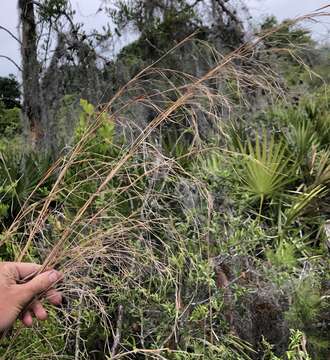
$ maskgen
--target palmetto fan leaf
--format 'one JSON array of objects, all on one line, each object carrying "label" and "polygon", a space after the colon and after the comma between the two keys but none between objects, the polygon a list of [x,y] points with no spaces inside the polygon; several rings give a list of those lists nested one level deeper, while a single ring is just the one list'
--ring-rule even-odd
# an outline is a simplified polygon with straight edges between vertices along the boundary
[{"label": "palmetto fan leaf", "polygon": [[326,194],[327,190],[326,186],[318,185],[313,189],[309,191],[300,193],[296,191],[296,195],[292,197],[292,203],[290,207],[286,210],[285,215],[286,219],[285,226],[288,226],[300,216],[305,210],[314,200],[323,196]]},{"label": "palmetto fan leaf", "polygon": [[289,143],[293,145],[300,160],[306,159],[309,152],[312,149],[313,145],[316,145],[318,141],[317,133],[315,131],[311,123],[307,121],[302,121],[297,124],[293,124],[290,132],[286,136]]},{"label": "palmetto fan leaf", "polygon": [[284,189],[286,185],[294,179],[293,174],[291,160],[287,153],[285,145],[283,141],[276,143],[273,135],[268,141],[266,132],[263,132],[262,140],[260,141],[257,135],[254,146],[249,140],[246,146],[240,145],[242,159],[239,165],[238,173],[246,191],[253,197],[262,200],[267,197],[271,198],[279,194]]}]

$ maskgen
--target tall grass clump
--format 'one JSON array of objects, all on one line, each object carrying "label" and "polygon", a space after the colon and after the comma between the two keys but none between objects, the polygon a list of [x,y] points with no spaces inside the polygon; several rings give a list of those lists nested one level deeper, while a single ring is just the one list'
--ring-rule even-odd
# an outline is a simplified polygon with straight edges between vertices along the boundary
[{"label": "tall grass clump", "polygon": [[[236,324],[234,306],[250,296],[254,273],[250,270],[232,274],[233,282],[221,267],[224,253],[247,264],[252,251],[257,250],[262,264],[255,272],[261,271],[268,260],[264,254],[267,246],[276,246],[270,241],[260,245],[262,235],[288,240],[292,233],[292,228],[283,233],[281,228],[299,224],[302,213],[321,192],[325,194],[324,184],[298,183],[300,165],[290,156],[284,135],[280,140],[271,135],[255,136],[233,149],[228,124],[250,108],[249,95],[252,89],[264,92],[273,101],[284,95],[278,77],[258,57],[264,39],[275,33],[275,28],[259,35],[229,54],[221,54],[202,42],[196,44],[204,53],[210,68],[199,78],[191,74],[160,67],[165,57],[189,45],[193,37],[187,38],[159,60],[140,72],[118,91],[108,104],[96,108],[81,100],[81,112],[71,150],[48,169],[38,180],[32,191],[21,199],[19,210],[0,236],[2,249],[9,248],[13,260],[35,261],[43,264],[42,271],[49,267],[56,267],[65,274],[64,282],[59,285],[67,300],[61,309],[51,309],[46,331],[37,325],[30,330],[15,328],[0,352],[3,359],[199,359],[254,359],[258,351],[241,336],[243,327]],[[243,260],[237,254],[244,245],[237,237],[240,224],[230,229],[234,217],[242,219],[251,208],[242,209],[231,205],[220,211],[214,189],[223,185],[234,199],[238,189],[259,200],[257,208],[261,219],[255,222],[252,214],[243,220],[251,232],[251,246]],[[265,199],[278,203],[276,220],[262,221],[275,213],[266,212]],[[211,141],[201,134],[200,117],[212,124]],[[135,116],[142,109],[153,116],[142,124]],[[299,199],[291,194],[310,194],[309,198]],[[299,151],[309,151],[314,147],[303,145]],[[325,158],[323,168],[327,168],[329,162]],[[311,16],[323,16],[322,11]],[[273,222],[278,233],[274,235]],[[267,234],[266,225],[272,228]],[[249,285],[244,289],[245,279]]]}]

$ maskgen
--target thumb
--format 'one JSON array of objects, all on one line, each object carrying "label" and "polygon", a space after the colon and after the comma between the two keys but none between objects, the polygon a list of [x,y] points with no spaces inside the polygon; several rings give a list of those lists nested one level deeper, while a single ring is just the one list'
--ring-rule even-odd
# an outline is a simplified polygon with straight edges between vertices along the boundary
[{"label": "thumb", "polygon": [[20,293],[22,297],[22,302],[28,302],[41,293],[48,290],[58,282],[62,277],[62,275],[59,271],[51,270],[38,275],[28,282],[26,284],[20,285]]}]

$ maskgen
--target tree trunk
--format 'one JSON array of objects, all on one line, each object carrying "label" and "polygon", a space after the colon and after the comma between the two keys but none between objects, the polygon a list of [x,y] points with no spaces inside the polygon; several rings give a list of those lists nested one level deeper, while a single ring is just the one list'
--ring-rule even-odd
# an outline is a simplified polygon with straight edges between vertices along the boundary
[{"label": "tree trunk", "polygon": [[20,14],[21,37],[22,43],[21,47],[22,63],[23,97],[23,113],[24,125],[27,131],[29,144],[31,145],[33,149],[41,149],[44,144],[45,131],[43,121],[42,99],[39,76],[40,78],[40,65],[37,58],[37,33],[34,8],[33,0],[18,0],[18,7]]}]

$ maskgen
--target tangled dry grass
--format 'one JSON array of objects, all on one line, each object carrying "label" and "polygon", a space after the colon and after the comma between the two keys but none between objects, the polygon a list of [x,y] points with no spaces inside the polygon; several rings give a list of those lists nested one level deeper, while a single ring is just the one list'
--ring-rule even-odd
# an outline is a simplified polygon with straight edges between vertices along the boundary
[{"label": "tangled dry grass", "polygon": [[[178,336],[177,331],[193,304],[204,301],[210,308],[209,319],[204,322],[205,332],[201,347],[211,349],[223,341],[214,327],[211,283],[213,278],[210,245],[210,224],[213,213],[213,200],[200,178],[185,169],[182,163],[215,151],[228,152],[226,127],[230,118],[251,110],[251,94],[265,94],[270,101],[286,97],[280,79],[274,70],[259,60],[264,39],[280,29],[280,27],[253,37],[241,47],[226,55],[220,54],[207,44],[198,42],[199,49],[208,56],[210,69],[198,79],[192,75],[158,67],[169,53],[139,73],[112,98],[97,115],[93,114],[84,133],[68,153],[51,167],[23,205],[19,213],[2,238],[2,244],[11,243],[15,250],[17,261],[40,259],[43,264],[42,271],[53,266],[64,272],[65,280],[60,286],[68,302],[56,316],[61,324],[59,331],[74,355],[68,358],[81,359],[88,358],[86,340],[82,333],[82,323],[87,315],[85,308],[99,315],[99,331],[103,337],[103,350],[109,359],[134,358],[139,354],[148,359],[183,358],[188,353],[177,349]],[[140,344],[133,348],[122,342],[123,321],[126,311],[125,306],[117,299],[116,320],[109,313],[108,308],[112,298],[129,296],[129,289],[140,289],[145,292],[148,281],[154,278],[161,288],[169,289],[174,305],[174,315],[167,334],[159,342],[159,348],[149,348],[144,339],[153,335],[148,324],[149,335],[140,329]],[[115,140],[102,139],[103,145],[114,148],[113,154],[95,154],[95,146],[100,141],[98,129],[104,125],[104,113],[108,121],[132,135],[133,140],[118,145]],[[165,127],[189,128],[189,147],[183,152],[175,155],[164,152],[161,142]],[[189,266],[191,271],[199,271],[201,259],[205,264],[205,277],[196,281],[189,294],[185,294],[182,276],[183,267]],[[215,145],[210,146],[201,138],[199,121],[202,117],[214,128]],[[67,358],[52,347],[52,339],[46,339],[37,328],[31,330],[39,333],[41,341],[49,342],[49,353],[34,355],[34,359],[56,359]],[[134,121],[134,114],[140,107],[151,110],[156,116],[143,127]],[[234,337],[228,336],[226,341],[242,358],[247,357],[247,346]],[[295,19],[293,23],[309,20],[313,21],[329,15],[326,7],[309,15]],[[3,359],[15,359],[15,342],[22,330],[18,328]],[[36,199],[36,195],[50,178],[54,179],[52,189],[43,197]],[[184,224],[189,224],[189,233],[194,237],[189,241],[177,223],[178,219]],[[194,34],[169,52],[175,52],[193,42]],[[19,358],[28,358],[33,349],[26,348],[26,355]],[[294,54],[293,49],[272,49]],[[199,249],[193,257],[191,247]],[[180,213],[180,217],[174,219],[173,212]],[[207,293],[201,297],[201,289]]]}]

